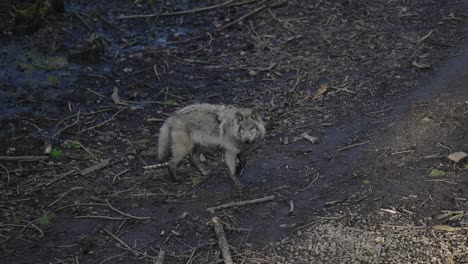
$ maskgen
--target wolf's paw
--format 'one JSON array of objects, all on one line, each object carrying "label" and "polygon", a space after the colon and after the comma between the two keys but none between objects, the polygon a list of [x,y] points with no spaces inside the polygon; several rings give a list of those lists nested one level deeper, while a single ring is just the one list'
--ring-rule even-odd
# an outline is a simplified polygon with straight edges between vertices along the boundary
[{"label": "wolf's paw", "polygon": [[246,166],[240,167],[242,166],[237,166],[236,169],[236,173],[237,177],[241,177],[244,171],[245,167]]},{"label": "wolf's paw", "polygon": [[242,191],[243,187],[242,183],[238,180],[236,180],[235,179],[234,184],[238,191]]},{"label": "wolf's paw", "polygon": [[203,176],[207,177],[211,177],[215,175],[215,172],[213,170],[209,169],[210,170],[206,170],[202,173],[203,175]]}]

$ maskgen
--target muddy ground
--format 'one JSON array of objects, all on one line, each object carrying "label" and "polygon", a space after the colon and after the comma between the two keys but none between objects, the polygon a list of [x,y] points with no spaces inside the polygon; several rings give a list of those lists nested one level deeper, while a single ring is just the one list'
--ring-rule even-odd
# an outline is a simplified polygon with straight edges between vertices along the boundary
[{"label": "muddy ground", "polygon": [[[216,215],[222,219],[235,263],[468,263],[468,161],[453,162],[446,157],[453,152],[468,152],[468,112],[467,1],[406,0],[384,1],[359,0],[219,1],[84,1],[65,1],[65,13],[46,14],[37,28],[28,32],[3,22],[0,44],[0,215],[1,263],[154,263],[159,252],[166,252],[165,263],[223,263],[210,220]],[[241,193],[233,187],[217,154],[207,156],[207,163],[217,171],[215,176],[204,178],[187,161],[179,169],[184,183],[176,184],[170,181],[165,169],[144,170],[142,166],[158,163],[156,155],[158,130],[163,120],[174,110],[194,102],[226,103],[259,108],[267,123],[267,138],[247,150],[247,166],[240,179],[244,186]],[[205,208],[231,202],[271,196],[276,197],[272,201],[208,213]],[[315,144],[301,137],[304,132],[320,140]],[[15,8],[24,9],[32,3],[19,1]],[[43,152],[49,145],[53,151],[44,157]],[[34,162],[17,156],[34,156]]]}]

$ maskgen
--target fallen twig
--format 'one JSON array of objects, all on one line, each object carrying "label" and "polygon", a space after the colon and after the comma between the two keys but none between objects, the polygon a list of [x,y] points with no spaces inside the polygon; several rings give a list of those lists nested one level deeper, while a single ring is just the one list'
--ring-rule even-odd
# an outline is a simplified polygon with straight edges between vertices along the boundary
[{"label": "fallen twig", "polygon": [[0,156],[0,160],[9,161],[38,161],[45,160],[49,158],[48,156]]},{"label": "fallen twig", "polygon": [[265,1],[261,1],[261,2],[259,5],[261,6],[257,8],[233,21],[227,24],[226,24],[216,30],[220,31],[232,26],[240,22],[246,18],[259,12],[269,7],[268,5],[264,5]]},{"label": "fallen twig", "polygon": [[321,173],[317,172],[315,177],[308,186],[302,189],[298,190],[298,192],[300,192],[304,191],[308,189],[319,179],[320,174]]},{"label": "fallen twig", "polygon": [[294,213],[294,203],[291,199],[290,201],[290,208],[288,212],[288,215],[293,215]]},{"label": "fallen twig", "polygon": [[79,172],[80,175],[84,176],[89,174],[97,170],[99,170],[109,165],[110,159],[106,159],[101,162],[97,164],[87,168]]},{"label": "fallen twig", "polygon": [[165,251],[161,249],[158,254],[155,264],[163,264],[164,262],[165,255]]},{"label": "fallen twig", "polygon": [[334,159],[339,152],[350,149],[356,147],[364,145],[370,143],[370,141],[364,141],[366,142],[362,142],[346,146],[347,147],[343,147],[337,150],[333,156],[332,160]]},{"label": "fallen twig", "polygon": [[81,110],[80,108],[78,111],[76,120],[71,124],[66,126],[58,131],[53,135],[53,138],[55,138],[59,135],[64,131],[74,126],[79,123]]},{"label": "fallen twig", "polygon": [[28,222],[28,224],[27,225],[11,224],[0,224],[0,227],[19,227],[23,228],[22,230],[27,227],[29,227],[38,231],[40,235],[40,237],[43,237],[44,235],[43,231],[40,228],[33,224]]},{"label": "fallen twig", "polygon": [[428,227],[424,226],[408,226],[394,225],[382,224],[381,227],[393,228],[408,229],[424,229]]},{"label": "fallen twig", "polygon": [[11,178],[10,180],[10,173],[9,171],[4,165],[0,164],[1,167],[6,171],[7,177],[7,181],[6,185],[8,186],[10,182]]},{"label": "fallen twig", "polygon": [[80,190],[84,188],[79,186],[77,187],[73,187],[69,190],[60,195],[56,200],[44,207],[44,209],[50,207],[59,201],[71,192],[78,190]]},{"label": "fallen twig", "polygon": [[112,217],[108,216],[94,215],[84,215],[82,216],[75,216],[74,218],[78,219],[85,218],[97,218],[101,219],[116,220],[127,220],[131,218],[125,217]]},{"label": "fallen twig", "polygon": [[274,199],[276,197],[273,195],[265,197],[251,200],[250,200],[235,202],[230,203],[208,208],[207,209],[208,212],[213,213],[217,210],[225,209],[227,208],[241,206],[247,205],[264,202],[270,201]]},{"label": "fallen twig", "polygon": [[89,30],[89,31],[93,31],[93,28],[82,18],[80,14],[76,13],[71,13]]},{"label": "fallen twig", "polygon": [[129,171],[131,170],[129,169],[125,169],[125,170],[120,172],[113,177],[113,184],[115,184],[116,179],[122,175],[128,172]]},{"label": "fallen twig", "polygon": [[156,258],[147,254],[148,253],[142,252],[140,251],[132,248],[127,244],[115,235],[106,229],[107,228],[102,227],[103,230],[115,240],[123,246],[124,246],[125,249],[129,251],[135,255],[140,256],[147,258],[150,258],[154,263]]},{"label": "fallen twig", "polygon": [[144,169],[156,169],[166,167],[168,166],[169,162],[165,162],[163,163],[151,165],[143,166]]},{"label": "fallen twig", "polygon": [[225,264],[232,264],[234,263],[232,259],[228,243],[220,220],[218,217],[215,217],[211,220],[214,224],[214,230],[216,235],[218,239],[218,245],[222,253],[224,261]]},{"label": "fallen twig", "polygon": [[429,31],[426,35],[419,39],[420,40],[415,41],[416,43],[420,43],[427,39],[434,31],[434,29],[433,29]]},{"label": "fallen twig", "polygon": [[[198,8],[187,10],[180,11],[169,13],[161,13],[163,14],[158,13],[150,14],[136,15],[120,16],[116,18],[118,19],[124,19],[145,18],[149,18],[161,16],[172,16],[186,14],[200,12],[207,11],[221,7],[227,6],[228,5],[235,1],[233,0],[229,0],[222,3],[210,6]],[[235,4],[237,5],[246,4],[257,1],[259,0],[248,0],[240,3]]]},{"label": "fallen twig", "polygon": [[33,189],[37,189],[43,186],[49,186],[57,181],[70,175],[73,175],[76,171],[74,168],[73,170],[60,174],[55,178],[48,182],[43,184],[40,184]]},{"label": "fallen twig", "polygon": [[116,116],[122,112],[123,110],[127,109],[127,107],[123,107],[118,111],[110,118],[106,120],[101,123],[98,124],[91,127],[89,127],[78,132],[78,133],[82,133],[96,128],[104,125],[114,120]]},{"label": "fallen twig", "polygon": [[65,143],[69,142],[70,143],[75,144],[82,148],[84,150],[91,156],[92,156],[94,160],[98,160],[98,158],[87,148],[80,143],[81,142],[70,140],[66,140]]},{"label": "fallen twig", "polygon": [[148,217],[139,217],[128,214],[123,212],[119,210],[114,207],[106,200],[107,205],[114,211],[120,214],[129,218],[135,219],[138,220],[148,220],[152,218]]}]

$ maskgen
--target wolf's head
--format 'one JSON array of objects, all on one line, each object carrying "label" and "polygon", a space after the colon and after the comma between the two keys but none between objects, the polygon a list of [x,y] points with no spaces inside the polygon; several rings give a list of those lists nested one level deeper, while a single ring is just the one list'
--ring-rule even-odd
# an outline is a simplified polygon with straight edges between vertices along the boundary
[{"label": "wolf's head", "polygon": [[264,137],[266,132],[264,124],[262,119],[260,115],[257,111],[249,109],[245,109],[247,110],[236,112],[237,130],[237,136],[240,141],[244,143],[251,143],[255,141]]}]

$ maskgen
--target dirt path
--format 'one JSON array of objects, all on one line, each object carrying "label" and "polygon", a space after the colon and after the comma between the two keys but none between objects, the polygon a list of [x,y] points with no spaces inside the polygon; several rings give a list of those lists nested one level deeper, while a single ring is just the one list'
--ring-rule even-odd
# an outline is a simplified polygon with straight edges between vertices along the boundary
[{"label": "dirt path", "polygon": [[[51,144],[53,152],[40,161],[1,161],[1,182],[0,219],[1,263],[153,263],[160,249],[166,252],[166,263],[219,263],[219,252],[210,221],[213,216],[205,208],[226,203],[275,195],[274,201],[218,211],[216,215],[222,220],[236,263],[414,263],[467,263],[467,251],[468,173],[466,160],[456,165],[445,157],[452,152],[468,150],[468,115],[466,4],[462,1],[443,3],[436,1],[396,1],[392,3],[372,1],[255,1],[223,5],[200,13],[197,8],[222,3],[181,1],[116,2],[71,1],[65,14],[47,18],[47,23],[29,36],[17,33],[6,36],[0,47],[0,156],[42,155],[44,144]],[[217,155],[207,156],[209,164],[217,169],[215,177],[203,178],[186,162],[179,173],[186,178],[180,185],[169,181],[165,170],[143,170],[143,165],[156,163],[156,138],[161,121],[177,108],[194,102],[231,103],[259,108],[268,122],[266,140],[248,150],[248,164],[240,180],[246,186],[241,194],[233,189]],[[73,53],[98,44],[97,35],[105,51],[91,61],[84,55],[76,59]],[[300,137],[303,132],[320,139],[316,145]],[[127,16],[146,14],[163,12],[152,18],[131,18]],[[192,10],[186,14],[174,13],[182,10]],[[435,169],[439,176],[429,176]]]},{"label": "dirt path", "polygon": [[[344,168],[340,165],[341,170],[323,168],[322,176],[335,184],[331,188],[317,182],[319,192],[336,193],[338,200],[332,206],[319,208],[317,215],[305,225],[297,227],[289,235],[278,242],[270,244],[270,258],[290,263],[403,263],[468,263],[467,226],[467,194],[468,173],[466,163],[456,164],[445,157],[454,152],[468,149],[468,101],[468,78],[466,72],[468,60],[463,56],[450,59],[441,65],[435,75],[425,80],[421,86],[405,98],[385,107],[385,122],[374,125],[367,125],[368,118],[354,121],[360,125],[350,131],[361,131],[356,136],[361,138],[358,142],[367,142],[350,153],[336,157],[332,163],[345,164]],[[299,207],[299,211],[310,215],[309,206]],[[462,54],[466,53],[468,46],[466,41],[459,49]],[[443,175],[430,176],[434,170],[442,171]],[[463,33],[467,36],[466,26]]]}]

